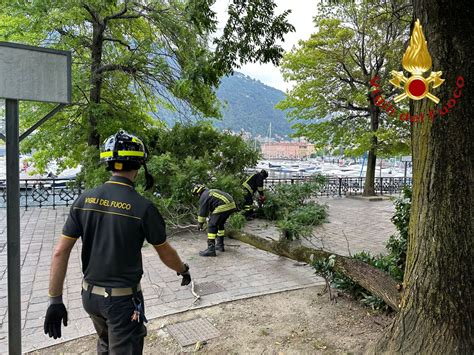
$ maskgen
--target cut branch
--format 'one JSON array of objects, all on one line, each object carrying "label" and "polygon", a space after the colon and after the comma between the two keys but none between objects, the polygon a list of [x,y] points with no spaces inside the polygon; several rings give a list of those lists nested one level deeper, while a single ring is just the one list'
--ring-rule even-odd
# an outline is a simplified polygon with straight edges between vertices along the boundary
[{"label": "cut branch", "polygon": [[380,298],[395,311],[399,311],[400,298],[399,287],[396,281],[384,272],[357,259],[339,255],[326,251],[303,246],[290,242],[285,242],[265,239],[251,234],[237,231],[230,231],[229,236],[240,241],[251,245],[259,249],[294,260],[311,264],[318,259],[327,259],[331,254],[336,256],[335,270],[350,278],[355,282],[376,296]]}]

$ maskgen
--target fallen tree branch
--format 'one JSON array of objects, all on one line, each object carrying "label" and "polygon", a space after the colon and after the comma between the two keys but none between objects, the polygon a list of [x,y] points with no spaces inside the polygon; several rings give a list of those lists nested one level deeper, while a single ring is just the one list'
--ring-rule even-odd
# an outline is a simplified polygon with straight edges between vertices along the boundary
[{"label": "fallen tree branch", "polygon": [[293,242],[276,241],[262,238],[248,233],[237,231],[229,231],[227,236],[274,254],[287,257],[294,260],[311,264],[318,259],[326,259],[331,255],[335,255],[336,259],[334,270],[345,275],[374,295],[380,298],[395,311],[399,311],[400,298],[400,294],[397,287],[397,282],[384,272],[359,260],[352,258],[335,254],[324,250],[311,248],[299,245]]}]

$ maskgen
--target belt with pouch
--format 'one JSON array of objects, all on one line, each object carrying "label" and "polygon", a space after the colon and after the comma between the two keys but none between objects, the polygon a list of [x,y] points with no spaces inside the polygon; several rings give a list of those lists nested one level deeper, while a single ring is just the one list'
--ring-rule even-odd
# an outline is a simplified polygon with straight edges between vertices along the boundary
[{"label": "belt with pouch", "polygon": [[[105,297],[112,296],[125,296],[132,295],[134,294],[134,290],[130,287],[126,288],[108,288],[95,285],[92,285],[83,280],[82,284],[82,288],[86,291],[90,290],[91,293]],[[136,288],[136,292],[137,292],[141,291],[141,287],[139,283]],[[109,294],[107,291],[108,289],[110,292]]]}]

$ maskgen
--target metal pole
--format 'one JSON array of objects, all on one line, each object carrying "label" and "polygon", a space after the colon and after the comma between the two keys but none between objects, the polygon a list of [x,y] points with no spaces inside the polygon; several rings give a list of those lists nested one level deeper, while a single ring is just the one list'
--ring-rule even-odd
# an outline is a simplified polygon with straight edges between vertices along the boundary
[{"label": "metal pole", "polygon": [[19,107],[18,100],[6,99],[6,170],[7,192],[7,251],[8,283],[8,332],[9,354],[14,355],[21,355],[21,299],[20,266],[20,239],[19,182]]}]

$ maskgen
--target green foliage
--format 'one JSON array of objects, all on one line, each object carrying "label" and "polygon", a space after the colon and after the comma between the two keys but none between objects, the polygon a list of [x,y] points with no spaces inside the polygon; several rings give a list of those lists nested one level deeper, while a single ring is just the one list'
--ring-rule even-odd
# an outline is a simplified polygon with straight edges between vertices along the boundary
[{"label": "green foliage", "polygon": [[240,230],[245,226],[246,222],[246,218],[240,213],[233,213],[229,218],[227,224],[228,228],[234,230]]},{"label": "green foliage", "polygon": [[307,182],[300,184],[282,184],[275,186],[275,191],[266,193],[267,198],[265,204],[259,211],[260,217],[270,220],[282,220],[292,212],[304,205],[307,201],[316,196],[319,190],[324,186],[325,179],[322,175],[317,175]]},{"label": "green foliage", "polygon": [[311,235],[314,227],[321,224],[326,221],[326,217],[327,215],[325,206],[320,205],[314,202],[309,202],[289,212],[282,220],[277,220],[277,226],[281,231],[286,239],[292,240]]},{"label": "green foliage", "polygon": [[333,282],[332,281],[334,277],[335,255],[331,255],[325,260],[317,259],[313,262],[312,266],[315,270],[315,273],[320,276],[324,278],[329,284]]},{"label": "green foliage", "polygon": [[[163,208],[164,214],[174,219],[185,218],[191,214],[196,214],[197,198],[191,194],[192,185],[196,183],[204,184],[210,188],[216,188],[227,192],[233,196],[234,200],[239,201],[243,196],[241,181],[244,175],[244,169],[254,166],[258,162],[259,155],[239,137],[218,131],[208,124],[203,123],[195,125],[187,125],[177,124],[171,130],[157,129],[149,132],[149,147],[151,158],[147,165],[150,173],[154,176],[156,186],[155,195],[148,194],[157,204]],[[140,175],[138,179],[144,179]]]},{"label": "green foliage", "polygon": [[[98,146],[103,139],[121,128],[143,137],[158,124],[151,119],[150,112],[159,117],[163,108],[176,111],[183,105],[193,113],[206,117],[220,117],[220,106],[214,93],[221,77],[231,73],[234,67],[247,62],[278,62],[282,55],[280,41],[284,34],[295,29],[287,22],[288,11],[276,16],[274,1],[233,1],[229,7],[229,19],[221,36],[215,36],[217,29],[216,13],[211,8],[215,1],[191,0],[108,1],[97,0],[75,1],[50,0],[18,1],[0,0],[0,41],[11,41],[72,51],[73,104],[49,121],[23,142],[21,149],[26,153],[35,151],[35,164],[42,173],[50,160],[58,160],[60,168],[72,167],[82,163],[84,169],[95,169],[95,165],[87,161],[94,158],[85,156],[85,146]],[[21,129],[28,127],[51,110],[52,104],[24,103],[21,108]],[[214,38],[214,52],[209,47],[209,38]],[[88,177],[90,172],[84,172],[84,178]]]},{"label": "green foliage", "polygon": [[[282,71],[285,79],[296,83],[285,99],[276,106],[281,109],[289,110],[288,117],[301,120],[293,126],[297,131],[296,135],[310,138],[319,149],[329,145],[346,147],[346,155],[360,155],[372,148],[374,134],[378,139],[378,144],[374,147],[378,153],[383,155],[407,152],[409,145],[409,126],[400,121],[397,117],[388,117],[385,112],[370,104],[369,93],[372,89],[368,83],[374,76],[379,76],[383,85],[383,94],[388,100],[393,93],[392,88],[388,82],[391,70],[399,70],[411,19],[410,4],[405,0],[379,3],[375,5],[372,1],[346,1],[335,4],[320,4],[315,19],[315,26],[317,30],[308,40],[300,41],[299,46],[285,55],[282,64]],[[379,115],[377,127],[372,124],[371,112]]]},{"label": "green foliage", "polygon": [[406,263],[406,257],[408,240],[410,216],[411,210],[412,190],[405,186],[402,197],[395,200],[395,213],[391,220],[392,220],[398,231],[398,235],[394,235],[390,236],[387,246],[389,253],[386,258],[390,260],[390,264],[391,266],[389,272],[393,277],[402,282]]},{"label": "green foliage", "polygon": [[319,174],[307,182],[299,184],[285,184],[277,185],[274,192],[266,192],[267,199],[263,207],[257,210],[258,216],[265,219],[276,221],[276,224],[282,233],[283,238],[290,240],[296,239],[303,237],[310,236],[314,227],[323,223],[326,219],[326,207],[318,204],[313,199],[324,184],[325,178]]},{"label": "green foliage", "polygon": [[[408,232],[412,193],[409,188],[405,188],[403,192],[403,196],[395,201],[395,213],[392,220],[399,232],[398,236],[391,236],[387,245],[388,255],[383,255],[373,256],[368,252],[363,251],[354,255],[353,258],[360,260],[385,272],[398,281],[402,281],[404,274],[407,248]],[[329,258],[326,260],[318,260],[313,264],[316,274],[326,278],[335,287],[351,294],[354,298],[359,299],[366,305],[374,309],[383,309],[388,310],[388,306],[380,299],[372,295],[358,284],[346,276],[333,270],[334,263]]]}]

